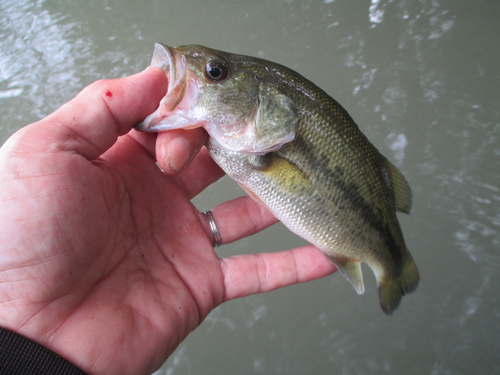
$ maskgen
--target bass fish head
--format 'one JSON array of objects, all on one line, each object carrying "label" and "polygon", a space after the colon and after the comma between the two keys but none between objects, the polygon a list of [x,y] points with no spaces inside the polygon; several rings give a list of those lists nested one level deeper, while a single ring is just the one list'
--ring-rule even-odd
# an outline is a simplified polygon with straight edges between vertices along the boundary
[{"label": "bass fish head", "polygon": [[156,44],[151,66],[163,68],[169,79],[168,93],[161,101],[158,109],[137,126],[136,131],[156,132],[179,128],[186,129],[202,126],[219,145],[228,150],[252,154],[264,154],[278,149],[284,144],[294,139],[298,121],[297,109],[291,99],[280,91],[279,83],[270,72],[264,61],[256,58],[231,54],[196,45],[183,46],[174,48],[161,44]]}]

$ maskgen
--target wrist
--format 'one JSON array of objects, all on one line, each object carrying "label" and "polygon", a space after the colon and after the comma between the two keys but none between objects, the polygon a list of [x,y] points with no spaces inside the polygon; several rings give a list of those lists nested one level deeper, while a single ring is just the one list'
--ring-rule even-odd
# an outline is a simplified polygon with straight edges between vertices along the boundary
[{"label": "wrist", "polygon": [[85,375],[86,373],[70,362],[58,354],[31,340],[13,331],[0,327],[0,367],[3,373],[16,374],[22,375],[25,374],[52,375]]}]

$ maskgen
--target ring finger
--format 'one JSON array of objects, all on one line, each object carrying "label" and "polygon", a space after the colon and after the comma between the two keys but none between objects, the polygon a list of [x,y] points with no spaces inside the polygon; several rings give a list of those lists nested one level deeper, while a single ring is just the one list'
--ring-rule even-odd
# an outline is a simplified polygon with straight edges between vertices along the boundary
[{"label": "ring finger", "polygon": [[228,244],[261,231],[278,221],[266,207],[258,203],[248,196],[243,196],[221,204],[210,210],[214,221],[210,223],[210,216],[200,212],[199,219],[205,230],[213,245],[217,244],[216,238],[218,233],[220,237],[220,243],[224,244]]}]

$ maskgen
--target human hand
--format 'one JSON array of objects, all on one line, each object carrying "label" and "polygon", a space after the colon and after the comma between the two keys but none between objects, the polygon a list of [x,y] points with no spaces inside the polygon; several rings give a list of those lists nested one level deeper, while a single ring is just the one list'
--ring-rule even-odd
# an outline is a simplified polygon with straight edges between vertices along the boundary
[{"label": "human hand", "polygon": [[[311,246],[278,253],[243,255],[220,259],[214,251],[212,233],[205,218],[189,201],[223,175],[202,146],[207,137],[202,129],[151,134],[138,133],[130,129],[156,109],[167,88],[166,75],[159,69],[151,69],[130,77],[96,82],[50,116],[17,132],[0,148],[0,326],[13,330],[60,354],[88,373],[103,374],[146,374],[157,370],[184,338],[199,325],[211,310],[225,301],[324,276],[335,271],[334,267],[321,253]],[[260,231],[276,221],[266,209],[246,196],[217,206],[212,211],[225,244]],[[155,165],[157,160],[164,173]]]}]

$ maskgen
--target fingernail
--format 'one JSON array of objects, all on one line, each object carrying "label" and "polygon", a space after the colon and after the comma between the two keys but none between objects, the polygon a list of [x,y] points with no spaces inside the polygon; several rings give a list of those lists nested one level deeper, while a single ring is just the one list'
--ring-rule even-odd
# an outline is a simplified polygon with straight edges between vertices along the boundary
[{"label": "fingernail", "polygon": [[191,158],[191,145],[188,139],[182,136],[177,137],[172,139],[168,142],[167,149],[167,156],[168,164],[171,170],[175,172],[182,172],[187,166]]}]

